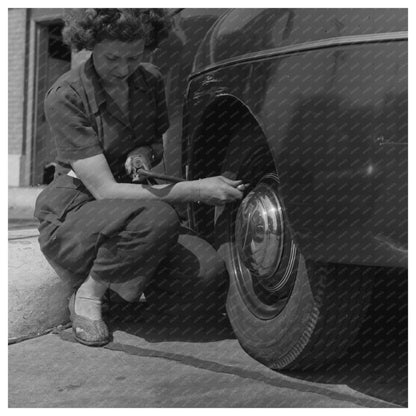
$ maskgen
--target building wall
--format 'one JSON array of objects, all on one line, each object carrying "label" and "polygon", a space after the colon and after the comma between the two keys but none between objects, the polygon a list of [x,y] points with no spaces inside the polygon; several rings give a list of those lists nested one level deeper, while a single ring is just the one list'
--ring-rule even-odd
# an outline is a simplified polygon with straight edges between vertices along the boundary
[{"label": "building wall", "polygon": [[9,9],[8,18],[8,142],[9,164],[9,186],[19,186],[20,183],[21,167],[23,165],[25,136],[25,90],[26,70],[25,66],[27,34],[27,9]]},{"label": "building wall", "polygon": [[[38,25],[47,22],[57,21],[63,17],[63,9],[56,8],[26,9],[8,8],[8,155],[8,164],[9,170],[8,182],[9,186],[30,186],[32,180],[34,143],[36,135],[34,120],[37,88],[36,81],[36,69],[37,55],[36,35]],[[72,65],[81,63],[85,58],[85,54],[74,54]]]}]

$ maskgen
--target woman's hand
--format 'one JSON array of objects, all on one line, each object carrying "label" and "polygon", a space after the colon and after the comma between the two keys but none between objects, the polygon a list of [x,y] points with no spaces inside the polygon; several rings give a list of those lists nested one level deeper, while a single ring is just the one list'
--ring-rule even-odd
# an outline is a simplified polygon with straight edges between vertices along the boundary
[{"label": "woman's hand", "polygon": [[210,177],[196,181],[198,186],[198,200],[203,203],[210,205],[223,205],[243,198],[243,192],[248,185],[243,184],[241,180],[232,180],[222,176],[218,176],[216,177]]}]

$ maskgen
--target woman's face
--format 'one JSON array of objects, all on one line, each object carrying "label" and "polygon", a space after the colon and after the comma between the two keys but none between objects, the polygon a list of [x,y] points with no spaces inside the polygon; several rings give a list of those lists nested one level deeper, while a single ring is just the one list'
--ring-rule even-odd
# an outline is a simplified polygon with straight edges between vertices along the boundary
[{"label": "woman's face", "polygon": [[94,66],[99,76],[105,83],[112,84],[116,84],[124,81],[137,69],[143,58],[144,50],[144,40],[138,40],[130,42],[125,42],[114,40],[104,40],[96,45],[92,51]]}]

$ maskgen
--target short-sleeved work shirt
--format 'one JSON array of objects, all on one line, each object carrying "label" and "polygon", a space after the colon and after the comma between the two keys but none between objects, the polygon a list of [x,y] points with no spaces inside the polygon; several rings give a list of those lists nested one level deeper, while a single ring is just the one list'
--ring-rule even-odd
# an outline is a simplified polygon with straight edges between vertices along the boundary
[{"label": "short-sleeved work shirt", "polygon": [[163,78],[157,67],[149,63],[142,63],[129,79],[129,114],[124,114],[104,89],[95,68],[91,57],[85,63],[61,76],[48,91],[45,100],[45,113],[57,150],[57,162],[63,172],[70,169],[69,161],[86,158],[103,153],[115,178],[125,177],[124,165],[128,152],[140,146],[149,146],[153,149],[154,164],[161,160],[163,153],[162,134],[170,127],[166,102]]}]

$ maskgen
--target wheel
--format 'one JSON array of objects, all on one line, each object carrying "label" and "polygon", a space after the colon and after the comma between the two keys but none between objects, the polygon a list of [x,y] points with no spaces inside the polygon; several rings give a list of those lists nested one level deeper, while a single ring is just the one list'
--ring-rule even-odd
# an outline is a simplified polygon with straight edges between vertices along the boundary
[{"label": "wheel", "polygon": [[[227,313],[234,331],[243,349],[253,357],[273,369],[307,369],[319,367],[342,356],[358,334],[359,328],[371,299],[372,273],[360,267],[329,264],[319,264],[305,259],[295,240],[284,204],[279,192],[280,182],[278,175],[274,172],[264,174],[264,169],[270,169],[270,155],[260,155],[252,150],[238,148],[242,141],[231,141],[234,151],[228,151],[222,169],[228,176],[240,178],[250,172],[255,172],[256,177],[252,176],[252,189],[240,203],[232,204],[217,210],[215,227],[218,251],[225,261],[230,280],[226,305]],[[246,160],[240,155],[250,155]]]}]

